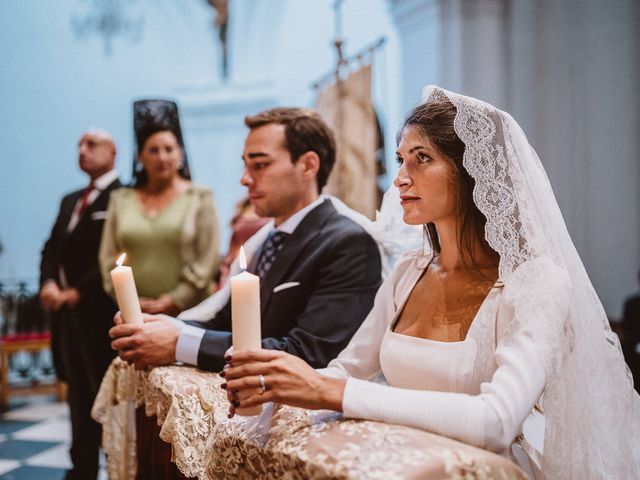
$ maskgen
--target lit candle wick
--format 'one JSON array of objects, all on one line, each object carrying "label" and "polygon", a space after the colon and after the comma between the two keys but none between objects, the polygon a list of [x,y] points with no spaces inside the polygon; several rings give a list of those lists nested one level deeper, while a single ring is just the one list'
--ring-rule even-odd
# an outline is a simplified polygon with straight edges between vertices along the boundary
[{"label": "lit candle wick", "polygon": [[247,263],[245,251],[243,246],[240,247],[239,258],[239,265],[241,269],[241,270],[246,271],[247,267]]},{"label": "lit candle wick", "polygon": [[126,257],[126,253],[122,253],[124,254],[121,254],[115,262],[117,267],[118,267],[122,266]]}]

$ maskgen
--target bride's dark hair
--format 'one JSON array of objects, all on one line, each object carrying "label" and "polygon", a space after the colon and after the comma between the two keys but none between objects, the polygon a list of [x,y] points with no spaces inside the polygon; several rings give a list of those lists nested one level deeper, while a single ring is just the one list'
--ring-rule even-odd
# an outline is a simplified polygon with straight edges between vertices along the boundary
[{"label": "bride's dark hair", "polygon": [[[456,133],[454,127],[454,122],[457,110],[455,106],[447,100],[439,100],[418,105],[407,115],[398,134],[397,143],[403,130],[410,126],[415,128],[434,145],[436,149],[450,161],[458,187],[457,215],[460,220],[459,224],[458,245],[461,257],[461,262],[464,268],[480,270],[477,254],[478,248],[497,268],[499,259],[498,255],[489,245],[485,237],[486,217],[482,214],[473,201],[473,189],[476,183],[463,166],[463,158],[465,150],[465,145]],[[432,222],[425,225],[429,241],[435,255],[440,254],[440,244],[436,227]]]}]

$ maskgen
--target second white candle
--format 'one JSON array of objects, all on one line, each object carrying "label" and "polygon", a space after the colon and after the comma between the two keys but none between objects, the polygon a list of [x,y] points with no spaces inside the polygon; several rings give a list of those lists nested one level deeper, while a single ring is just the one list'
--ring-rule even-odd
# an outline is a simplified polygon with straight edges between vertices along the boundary
[{"label": "second white candle", "polygon": [[[231,305],[232,327],[232,339],[234,351],[247,350],[259,350],[261,346],[261,323],[260,300],[260,286],[259,277],[246,271],[246,259],[243,247],[240,249],[239,262],[244,271],[231,278]],[[261,406],[246,408],[241,408],[236,411],[239,415],[255,415],[261,413]]]}]

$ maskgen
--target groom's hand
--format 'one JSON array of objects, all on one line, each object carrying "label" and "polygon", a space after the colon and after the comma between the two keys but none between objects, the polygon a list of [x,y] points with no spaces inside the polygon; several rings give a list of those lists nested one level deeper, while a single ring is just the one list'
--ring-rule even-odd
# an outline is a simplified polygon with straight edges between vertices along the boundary
[{"label": "groom's hand", "polygon": [[179,335],[179,331],[170,320],[161,315],[153,315],[143,314],[145,324],[118,324],[110,329],[109,334],[113,340],[111,344],[112,349],[117,350],[121,359],[134,365],[136,369],[172,364],[176,361],[176,346]]}]

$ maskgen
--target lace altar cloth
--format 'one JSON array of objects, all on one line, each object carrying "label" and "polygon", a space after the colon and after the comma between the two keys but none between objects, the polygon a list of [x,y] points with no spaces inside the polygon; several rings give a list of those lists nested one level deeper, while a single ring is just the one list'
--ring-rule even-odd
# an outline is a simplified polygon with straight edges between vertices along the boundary
[{"label": "lace altar cloth", "polygon": [[227,418],[228,405],[224,392],[217,386],[223,381],[217,375],[188,367],[172,366],[138,372],[117,357],[108,369],[93,407],[92,416],[103,425],[103,446],[106,454],[109,478],[113,480],[134,480],[136,472],[135,408],[143,405],[147,416],[155,415],[161,428],[159,437],[172,445],[174,462],[185,476],[201,479],[360,479],[526,479],[524,473],[506,458],[447,438],[412,428],[368,421],[344,419],[336,412],[306,410],[284,406],[274,406],[269,428],[260,430],[254,417]]}]

